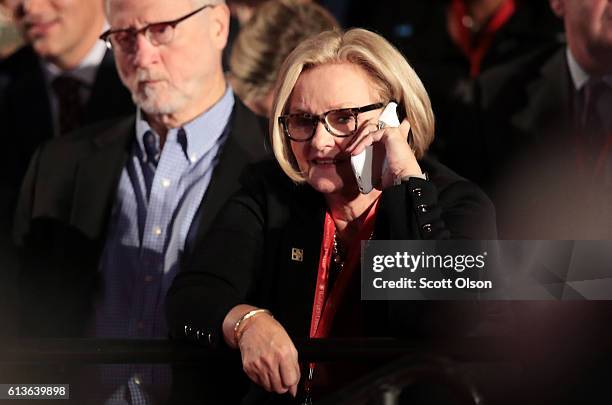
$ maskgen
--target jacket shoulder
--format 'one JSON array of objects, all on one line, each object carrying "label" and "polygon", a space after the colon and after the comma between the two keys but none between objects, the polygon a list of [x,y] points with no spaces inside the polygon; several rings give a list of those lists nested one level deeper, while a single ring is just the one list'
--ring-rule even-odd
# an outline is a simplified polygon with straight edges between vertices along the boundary
[{"label": "jacket shoulder", "polygon": [[477,88],[479,95],[481,105],[485,108],[499,99],[504,98],[509,94],[516,94],[517,90],[526,89],[529,84],[541,77],[543,67],[562,56],[565,47],[557,44],[542,47],[518,58],[510,62],[492,68],[483,73],[477,80]]},{"label": "jacket shoulder", "polygon": [[39,159],[47,161],[53,166],[74,164],[97,148],[119,144],[123,145],[127,148],[134,132],[134,123],[135,117],[132,115],[127,117],[109,119],[86,126],[60,137],[49,140],[40,147]]},{"label": "jacket shoulder", "polygon": [[242,150],[246,153],[250,161],[257,161],[265,159],[271,156],[271,148],[269,144],[267,134],[260,119],[252,112],[236,97],[231,119],[231,139],[239,145]]},{"label": "jacket shoulder", "polygon": [[278,163],[274,158],[270,157],[247,165],[243,171],[240,178],[240,184],[243,190],[253,195],[282,195],[295,192],[303,187],[292,182],[285,174],[280,167]]},{"label": "jacket shoulder", "polygon": [[423,159],[419,161],[422,171],[426,173],[429,180],[434,183],[439,190],[445,188],[454,183],[468,180],[458,174],[454,171],[431,156],[426,155]]},{"label": "jacket shoulder", "polygon": [[[15,221],[14,239],[21,245],[25,235],[31,231],[33,218],[44,218],[53,219],[53,223],[62,226],[71,222],[77,194],[80,201],[89,201],[92,206],[105,204],[104,196],[108,197],[116,185],[117,178],[127,156],[127,149],[133,136],[133,117],[99,123],[80,129],[73,133],[52,139],[38,148],[30,163],[22,185]],[[91,218],[99,214],[95,209],[90,207],[87,217]],[[80,228],[86,231],[93,229],[86,224]],[[89,193],[94,193],[97,197],[90,198]]]},{"label": "jacket shoulder", "polygon": [[457,188],[460,188],[465,190],[487,203],[492,205],[491,201],[481,188],[471,181],[461,176],[446,166],[434,159],[426,156],[424,159],[419,162],[424,172],[426,172],[430,181],[435,185],[438,192],[442,199],[447,191],[451,191]]}]

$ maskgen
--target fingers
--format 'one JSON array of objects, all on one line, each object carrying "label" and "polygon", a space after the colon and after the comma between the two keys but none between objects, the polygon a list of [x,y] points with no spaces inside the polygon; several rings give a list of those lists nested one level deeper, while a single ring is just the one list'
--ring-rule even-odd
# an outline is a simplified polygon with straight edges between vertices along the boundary
[{"label": "fingers", "polygon": [[367,147],[375,143],[380,141],[385,132],[385,129],[379,129],[374,125],[370,124],[365,126],[354,139],[354,141],[344,150],[352,155],[356,155],[360,153]]},{"label": "fingers", "polygon": [[300,374],[297,351],[291,340],[282,326],[272,318],[261,317],[257,323],[255,318],[243,334],[239,344],[243,363],[243,369],[250,379],[268,391],[281,394],[289,392],[294,396],[297,392],[297,385],[299,381]]},{"label": "fingers", "polygon": [[254,365],[244,365],[243,369],[249,378],[258,385],[262,387],[268,391],[272,391],[271,386],[272,386],[271,382],[270,377],[267,372],[258,367]]},{"label": "fingers", "polygon": [[299,365],[297,361],[297,355],[285,355],[277,353],[271,353],[253,361],[248,359],[244,359],[243,369],[250,379],[268,391],[282,394],[290,391],[294,396],[297,392],[297,388],[300,377]]},{"label": "fingers", "polygon": [[291,387],[289,391],[291,395],[295,398],[297,396],[298,384],[295,384],[295,385]]},{"label": "fingers", "polygon": [[291,356],[292,358],[286,363],[281,363],[279,370],[281,381],[283,388],[288,389],[291,394],[295,397],[297,393],[297,389],[298,383],[300,379],[300,371],[299,364],[297,360],[297,352],[294,348],[295,354]]},{"label": "fingers", "polygon": [[[394,178],[412,174],[419,175],[422,173],[415,156],[405,136],[400,128],[390,127],[385,127],[381,129],[371,123],[367,123],[358,132],[355,136],[353,141],[344,151],[350,155],[355,156],[362,152],[371,145],[374,145],[374,159],[382,164],[373,164],[372,174],[375,181],[375,187],[382,190],[394,184]],[[386,161],[386,166],[381,162]]]},{"label": "fingers", "polygon": [[286,347],[276,353],[276,358],[268,365],[271,391],[278,393],[285,393],[288,391],[296,391],[300,376],[299,366],[297,358],[297,352],[292,343],[290,347]]}]

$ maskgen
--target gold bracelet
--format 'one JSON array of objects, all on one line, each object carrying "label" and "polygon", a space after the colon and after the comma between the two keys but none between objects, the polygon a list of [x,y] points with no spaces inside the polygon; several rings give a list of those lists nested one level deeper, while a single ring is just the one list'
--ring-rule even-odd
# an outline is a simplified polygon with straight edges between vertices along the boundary
[{"label": "gold bracelet", "polygon": [[260,314],[265,313],[273,317],[270,311],[266,309],[256,309],[247,312],[239,318],[234,327],[234,339],[237,346],[244,332],[244,327],[241,330],[240,326],[244,326],[245,321],[251,318]]}]

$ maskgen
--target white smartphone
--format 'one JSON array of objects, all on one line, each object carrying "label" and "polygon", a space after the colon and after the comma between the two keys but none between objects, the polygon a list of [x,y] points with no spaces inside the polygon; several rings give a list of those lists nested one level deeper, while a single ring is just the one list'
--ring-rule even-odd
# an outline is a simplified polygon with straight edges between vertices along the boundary
[{"label": "white smartphone", "polygon": [[[364,149],[360,154],[351,156],[351,166],[358,186],[361,193],[366,194],[370,192],[374,188],[374,184],[373,178],[374,170],[373,166],[374,160],[373,146],[371,145]],[[394,102],[389,102],[379,117],[378,128],[380,129],[386,127],[399,127],[400,125],[399,119],[397,113],[397,104]],[[382,164],[382,168],[380,173],[384,173],[387,165],[386,157]]]}]

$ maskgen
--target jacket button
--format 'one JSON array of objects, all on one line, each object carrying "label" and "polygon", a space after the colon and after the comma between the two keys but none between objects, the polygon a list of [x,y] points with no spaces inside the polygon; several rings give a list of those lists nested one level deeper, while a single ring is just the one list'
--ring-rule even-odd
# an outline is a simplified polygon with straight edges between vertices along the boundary
[{"label": "jacket button", "polygon": [[422,226],[423,231],[426,233],[431,233],[433,228],[431,224],[426,224]]},{"label": "jacket button", "polygon": [[422,194],[422,189],[420,188],[415,188],[411,190],[414,195],[418,197],[421,197],[423,193]]},{"label": "jacket button", "polygon": [[213,335],[212,333],[208,333],[208,341],[211,346],[213,343]]},{"label": "jacket button", "polygon": [[190,337],[193,331],[192,327],[188,325],[185,325],[184,328],[184,333],[186,337]]},{"label": "jacket button", "polygon": [[425,213],[429,212],[429,206],[425,204],[422,204],[417,206],[417,210],[421,212],[421,213]]}]

